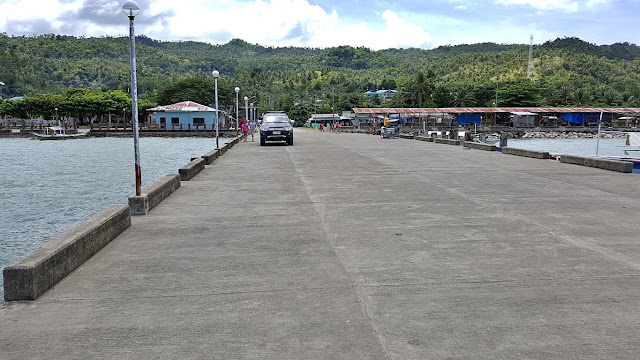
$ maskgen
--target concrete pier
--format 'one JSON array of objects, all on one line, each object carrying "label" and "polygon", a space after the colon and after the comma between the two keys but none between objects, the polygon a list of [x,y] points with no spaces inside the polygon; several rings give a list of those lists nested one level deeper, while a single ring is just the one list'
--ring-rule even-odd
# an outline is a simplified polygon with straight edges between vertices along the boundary
[{"label": "concrete pier", "polygon": [[342,134],[296,129],[294,147],[242,142],[183,185],[146,215],[132,218],[132,226],[34,302],[11,302],[0,308],[0,359],[88,359],[92,358],[167,359],[636,359],[640,353],[640,239],[637,219],[640,212],[640,183],[638,175],[432,143],[358,134]]}]

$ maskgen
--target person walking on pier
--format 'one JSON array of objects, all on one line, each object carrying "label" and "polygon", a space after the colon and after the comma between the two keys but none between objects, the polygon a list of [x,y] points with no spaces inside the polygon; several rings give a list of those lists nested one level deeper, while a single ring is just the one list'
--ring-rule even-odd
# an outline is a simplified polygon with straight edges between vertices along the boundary
[{"label": "person walking on pier", "polygon": [[247,142],[247,136],[248,126],[246,122],[246,121],[242,123],[241,128],[242,131],[244,136],[244,142]]},{"label": "person walking on pier", "polygon": [[254,134],[256,126],[255,120],[251,120],[251,121],[249,125],[249,130],[251,134],[252,138],[252,142],[254,142]]}]

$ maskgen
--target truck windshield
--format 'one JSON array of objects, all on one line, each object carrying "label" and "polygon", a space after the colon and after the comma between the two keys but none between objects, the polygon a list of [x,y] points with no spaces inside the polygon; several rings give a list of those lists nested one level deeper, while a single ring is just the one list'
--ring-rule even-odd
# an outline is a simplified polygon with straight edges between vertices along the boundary
[{"label": "truck windshield", "polygon": [[263,120],[264,123],[289,123],[289,119],[285,116],[268,116],[270,117],[265,117]]}]

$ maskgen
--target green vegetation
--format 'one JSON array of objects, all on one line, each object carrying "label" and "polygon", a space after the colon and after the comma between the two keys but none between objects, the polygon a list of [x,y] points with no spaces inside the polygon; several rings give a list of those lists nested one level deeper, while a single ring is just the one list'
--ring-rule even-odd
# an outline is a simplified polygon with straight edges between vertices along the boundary
[{"label": "green vegetation", "polygon": [[[490,43],[439,47],[431,50],[409,49],[391,49],[379,51],[343,46],[326,49],[263,47],[235,39],[224,45],[213,45],[197,42],[162,42],[142,36],[137,39],[138,91],[143,102],[140,108],[186,100],[213,104],[213,69],[220,70],[219,89],[221,108],[232,108],[235,103],[234,86],[240,86],[240,98],[246,95],[263,110],[285,110],[294,118],[302,120],[314,111],[312,104],[319,106],[319,112],[343,111],[354,107],[477,106],[513,106],[640,106],[640,47],[626,43],[598,46],[573,38],[558,39],[534,47],[534,77],[530,80],[527,76],[528,45],[502,45]],[[0,33],[0,78],[7,86],[0,87],[3,97],[27,95],[23,106],[7,102],[0,104],[0,114],[49,117],[56,106],[72,116],[100,116],[121,107],[129,90],[128,37],[80,38],[56,35],[12,37]],[[399,90],[396,96],[388,99],[364,98],[364,91],[383,88]]]}]

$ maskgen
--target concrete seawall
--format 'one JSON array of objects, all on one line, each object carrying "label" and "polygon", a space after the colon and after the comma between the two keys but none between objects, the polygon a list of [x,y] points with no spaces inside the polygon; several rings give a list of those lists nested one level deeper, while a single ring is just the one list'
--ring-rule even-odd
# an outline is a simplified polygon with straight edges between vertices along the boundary
[{"label": "concrete seawall", "polygon": [[225,143],[225,144],[221,146],[218,150],[219,150],[220,156],[224,155],[229,149],[229,147],[228,143]]},{"label": "concrete seawall", "polygon": [[109,209],[70,230],[4,269],[4,296],[6,301],[32,300],[36,299],[77,268],[125,230],[131,226],[131,218],[128,206],[117,206]]},{"label": "concrete seawall", "polygon": [[589,157],[569,155],[562,155],[559,160],[563,163],[573,164],[597,168],[613,171],[625,173],[632,173],[633,167],[633,163],[631,162],[604,159]]},{"label": "concrete seawall", "polygon": [[460,145],[461,143],[461,141],[459,140],[449,139],[439,138],[438,138],[434,141],[437,143],[451,145]]},{"label": "concrete seawall", "polygon": [[202,157],[194,160],[183,166],[179,168],[180,180],[183,181],[187,181],[193,178],[205,168],[205,161]]},{"label": "concrete seawall", "polygon": [[496,151],[497,148],[496,145],[483,143],[465,141],[463,144],[465,148],[469,148],[486,151]]},{"label": "concrete seawall", "polygon": [[502,153],[505,154],[527,157],[541,159],[549,159],[550,156],[549,152],[531,150],[518,148],[506,147],[502,147]]},{"label": "concrete seawall", "polygon": [[219,149],[215,149],[203,155],[202,157],[205,161],[205,165],[210,165],[220,156],[220,152]]},{"label": "concrete seawall", "polygon": [[422,141],[425,142],[433,142],[433,138],[431,137],[420,136],[416,136],[415,139],[416,140]]},{"label": "concrete seawall", "polygon": [[180,179],[180,175],[176,174],[172,174],[166,176],[152,184],[142,189],[142,194],[139,196],[133,195],[129,196],[128,200],[132,215],[145,215],[158,204],[181,186]]}]

